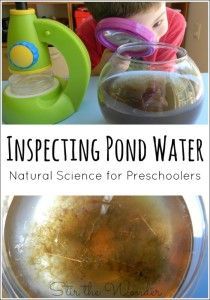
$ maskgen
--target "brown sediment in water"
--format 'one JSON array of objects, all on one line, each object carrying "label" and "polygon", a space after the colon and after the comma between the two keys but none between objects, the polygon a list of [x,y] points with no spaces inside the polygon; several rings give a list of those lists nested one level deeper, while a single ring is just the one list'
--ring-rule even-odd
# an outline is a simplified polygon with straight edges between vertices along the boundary
[{"label": "brown sediment in water", "polygon": [[192,104],[198,100],[199,91],[199,87],[197,82],[191,79],[181,75],[175,74],[168,72],[148,72],[130,72],[130,77],[128,73],[122,73],[105,80],[99,89],[99,97],[101,102],[106,102],[106,98],[109,98],[120,103],[124,103],[136,109],[147,112],[158,112],[171,110],[188,105]]},{"label": "brown sediment in water", "polygon": [[192,123],[196,118],[200,111],[203,97],[202,90],[199,83],[199,79],[192,75],[187,76],[171,72],[145,71],[130,71],[111,76],[100,83],[98,91],[98,97],[101,110],[107,121],[112,123],[135,124],[169,124],[173,123],[177,124],[181,123],[185,124]]},{"label": "brown sediment in water", "polygon": [[[101,214],[101,208],[103,197],[77,197],[61,197],[49,212],[47,221],[43,224],[35,224],[29,233],[27,247],[28,264],[33,267],[39,279],[43,280],[50,279],[56,281],[73,283],[79,289],[85,283],[91,282],[94,288],[102,291],[101,296],[109,296],[122,297],[129,296],[118,289],[116,293],[107,295],[108,291],[104,288],[107,283],[124,287],[129,283],[129,288],[135,296],[146,297],[172,297],[181,282],[190,261],[192,241],[192,231],[190,218],[184,203],[180,198],[168,200],[169,206],[154,197],[122,196],[115,196],[109,204],[109,208],[105,214]],[[186,233],[182,232],[185,225]],[[180,224],[173,223],[179,220]],[[173,278],[170,276],[173,270]],[[113,289],[108,293],[114,293]],[[156,290],[156,294],[151,293]]]}]

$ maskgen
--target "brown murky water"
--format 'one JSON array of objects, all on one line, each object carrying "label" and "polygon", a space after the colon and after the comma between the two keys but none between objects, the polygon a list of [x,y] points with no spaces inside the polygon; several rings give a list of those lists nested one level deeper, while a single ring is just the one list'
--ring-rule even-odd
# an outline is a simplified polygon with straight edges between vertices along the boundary
[{"label": "brown murky water", "polygon": [[[42,282],[48,289],[49,295],[67,297],[145,297],[172,297],[176,293],[186,274],[191,259],[192,243],[192,229],[191,220],[186,206],[182,197],[114,196],[109,204],[102,204],[103,196],[85,197],[75,196],[77,197],[61,197],[56,200],[54,206],[50,209],[47,220],[41,224],[34,224],[29,232],[25,249],[28,267],[32,270],[36,281]],[[105,205],[106,209],[102,211],[102,205]]]},{"label": "brown murky water", "polygon": [[179,75],[172,72],[162,72],[148,71],[146,72],[132,71],[115,75],[102,82],[98,91],[98,96],[101,109],[106,119],[112,123],[165,123],[192,123],[196,118],[201,108],[202,101],[201,96],[201,90],[198,83],[193,75],[189,75],[189,78],[184,75]]}]

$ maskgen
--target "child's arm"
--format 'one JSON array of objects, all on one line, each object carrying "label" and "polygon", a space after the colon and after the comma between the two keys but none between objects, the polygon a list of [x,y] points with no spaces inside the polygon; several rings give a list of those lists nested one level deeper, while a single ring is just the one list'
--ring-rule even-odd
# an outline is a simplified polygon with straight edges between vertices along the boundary
[{"label": "child's arm", "polygon": [[175,46],[179,46],[181,45],[184,38],[186,27],[186,23],[185,19],[183,15],[177,11],[167,8],[167,11],[169,26],[168,32],[160,39],[161,42],[165,42],[171,44]]},{"label": "child's arm", "polygon": [[[160,42],[162,42],[170,44],[175,46],[179,46],[181,45],[184,38],[186,27],[186,23],[185,19],[182,14],[177,11],[173,10],[174,9],[167,8],[167,14],[168,18],[169,26],[167,33],[160,39]],[[177,57],[173,56],[175,55],[174,51],[167,51],[169,52],[163,51],[158,51],[156,58],[156,60],[160,61],[165,60],[169,60]]]}]

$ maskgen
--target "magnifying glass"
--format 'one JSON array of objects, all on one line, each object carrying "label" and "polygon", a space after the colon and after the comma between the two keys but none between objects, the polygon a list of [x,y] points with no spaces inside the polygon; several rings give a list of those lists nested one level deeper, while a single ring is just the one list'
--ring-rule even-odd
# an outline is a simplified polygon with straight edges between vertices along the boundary
[{"label": "magnifying glass", "polygon": [[[128,43],[133,43],[145,41],[146,43],[151,42],[155,42],[156,40],[154,33],[147,28],[143,25],[133,20],[128,19],[124,18],[117,18],[111,17],[113,18],[107,18],[102,20],[97,24],[96,29],[96,37],[99,42],[107,48],[115,52],[117,48],[122,45]],[[146,57],[152,55],[155,51],[154,46],[146,44],[141,47],[137,47],[138,50],[135,51],[135,48],[128,52],[123,54],[138,57]]]}]

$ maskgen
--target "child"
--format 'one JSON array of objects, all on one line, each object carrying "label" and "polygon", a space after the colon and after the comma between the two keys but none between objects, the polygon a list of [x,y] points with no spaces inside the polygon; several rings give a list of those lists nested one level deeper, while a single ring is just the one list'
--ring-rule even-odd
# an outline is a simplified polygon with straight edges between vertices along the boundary
[{"label": "child", "polygon": [[[113,53],[100,44],[96,39],[95,34],[96,23],[105,18],[114,17],[127,18],[138,22],[150,29],[155,35],[157,41],[168,43],[176,46],[180,46],[184,36],[186,25],[184,17],[177,11],[167,7],[166,6],[165,2],[104,2],[106,3],[98,2],[87,2],[86,5],[93,17],[90,18],[78,28],[77,33],[87,47],[90,56],[92,67],[92,75],[99,75],[103,67]],[[156,53],[153,57],[149,57],[149,60],[162,60],[167,58],[160,56]]]}]

